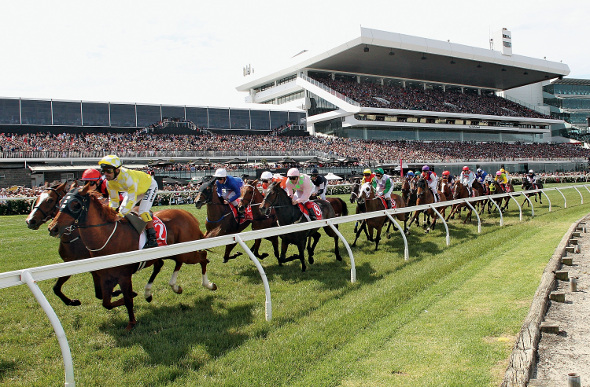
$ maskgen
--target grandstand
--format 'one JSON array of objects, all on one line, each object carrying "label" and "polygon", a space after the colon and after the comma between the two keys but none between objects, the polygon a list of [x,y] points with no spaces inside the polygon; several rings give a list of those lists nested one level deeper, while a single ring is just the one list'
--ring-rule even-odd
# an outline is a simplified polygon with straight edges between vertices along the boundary
[{"label": "grandstand", "polygon": [[[294,57],[297,63],[267,75],[259,76],[236,88],[247,93],[246,102],[298,106],[307,110],[307,128],[310,133],[320,133],[351,138],[431,141],[552,142],[552,126],[563,126],[563,120],[549,118],[549,109],[542,104],[542,83],[569,74],[569,68],[565,64],[511,54],[511,33],[504,29],[502,33],[503,52],[365,28],[361,28],[360,37],[313,56],[310,52]],[[514,102],[515,98],[505,99],[503,95],[529,96],[527,101]]]}]

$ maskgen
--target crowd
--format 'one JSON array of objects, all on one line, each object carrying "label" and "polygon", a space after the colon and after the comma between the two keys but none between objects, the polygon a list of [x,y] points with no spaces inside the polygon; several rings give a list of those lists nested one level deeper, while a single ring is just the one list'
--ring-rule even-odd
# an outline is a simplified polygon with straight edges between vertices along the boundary
[{"label": "crowd", "polygon": [[368,82],[360,83],[353,80],[334,80],[329,77],[316,77],[317,81],[346,96],[361,104],[361,106],[393,109],[416,110],[462,113],[540,118],[551,118],[535,111],[491,93],[478,94],[474,92],[463,92],[452,89],[444,91],[437,89],[427,89],[408,86],[404,88],[396,85],[382,85]]},{"label": "crowd", "polygon": [[[397,162],[401,159],[417,162],[442,162],[484,160],[514,160],[527,159],[531,160],[552,159],[590,158],[590,150],[577,145],[536,143],[532,144],[504,143],[449,142],[445,141],[431,142],[382,140],[376,141],[345,138],[312,136],[298,137],[286,137],[267,135],[222,135],[216,134],[196,136],[192,135],[152,134],[138,132],[128,134],[104,133],[82,134],[55,134],[47,133],[25,134],[8,134],[0,133],[0,154],[21,151],[68,151],[91,150],[104,154],[120,154],[125,152],[150,150],[167,151],[218,151],[238,150],[244,154],[251,152],[271,152],[288,155],[288,152],[296,151],[311,154],[312,150],[336,158],[355,158],[361,166],[371,163],[390,163]],[[177,165],[173,168],[210,168],[209,166],[187,165]]]}]

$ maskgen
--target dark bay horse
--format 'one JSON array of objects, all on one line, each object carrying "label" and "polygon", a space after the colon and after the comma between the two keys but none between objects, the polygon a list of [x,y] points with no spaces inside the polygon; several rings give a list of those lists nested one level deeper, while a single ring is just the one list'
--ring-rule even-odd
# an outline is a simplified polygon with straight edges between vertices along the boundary
[{"label": "dark bay horse", "polygon": [[[308,260],[310,264],[314,263],[313,255],[317,244],[321,236],[317,229],[312,229],[281,235],[282,243],[279,264],[299,259],[302,266],[302,271],[306,270],[304,251],[308,237],[311,237],[307,246]],[[280,226],[288,225],[296,223],[306,222],[307,220],[297,205],[292,205],[292,200],[278,182],[272,182],[268,188],[266,195],[261,204],[261,209],[268,213],[272,207],[274,208]],[[331,205],[326,201],[320,199],[313,201],[320,206],[323,220],[335,217],[334,211]],[[328,236],[332,237],[334,241],[334,250],[337,261],[342,260],[339,250],[338,243],[338,235],[327,225],[324,230]],[[293,244],[297,246],[298,250],[298,254],[287,258],[286,255],[289,244]]]},{"label": "dark bay horse", "polygon": [[[489,189],[491,195],[505,193],[505,192],[501,185],[496,180],[492,180],[487,182]],[[504,198],[498,198],[494,199],[501,211],[504,212],[507,210],[509,203],[510,199],[509,195]],[[510,182],[504,185],[507,189],[507,192],[514,192],[514,188]],[[495,207],[492,203],[488,203],[488,214],[491,214]]]},{"label": "dark bay horse", "polygon": [[402,197],[407,206],[411,207],[416,205],[417,198],[417,194],[416,179],[409,179],[406,177],[402,179],[401,193],[402,191]]},{"label": "dark bay horse", "polygon": [[[427,184],[424,178],[420,177],[417,183],[417,200],[416,205],[430,204],[435,202],[434,196],[431,189]],[[407,234],[414,221],[417,220],[421,212],[424,212],[428,217],[423,226],[427,234],[432,229],[434,229],[437,221],[437,216],[433,209],[429,208],[430,209],[414,212],[414,213],[407,228]],[[442,192],[438,191],[438,194],[441,202],[447,200],[447,197]],[[438,207],[438,210],[444,218],[446,206],[442,207]],[[432,218],[432,221],[429,219]]]},{"label": "dark bay horse", "polygon": [[[54,218],[58,212],[61,199],[65,196],[71,185],[75,185],[67,182],[55,183],[45,188],[37,198],[33,204],[31,211],[26,220],[28,228],[34,230],[38,230],[41,225]],[[71,232],[61,234],[58,252],[63,261],[67,262],[91,257],[90,253],[80,239],[78,229],[74,228]],[[82,305],[78,299],[71,299],[62,292],[62,286],[71,276],[59,277],[53,287],[54,294],[60,298],[66,305],[75,306]],[[102,299],[100,280],[95,272],[91,272],[95,290],[95,294],[98,299]]]},{"label": "dark bay horse", "polygon": [[335,214],[336,217],[345,216],[349,215],[348,214],[348,208],[345,201],[337,197],[327,197],[326,199],[330,204],[334,210]]},{"label": "dark bay horse", "polygon": [[[366,212],[371,212],[387,209],[381,197],[376,195],[375,191],[371,184],[367,182],[360,187],[357,203],[363,204],[366,209]],[[382,228],[389,219],[386,215],[381,217],[378,217],[366,219],[364,222],[368,230],[368,239],[371,241],[375,240],[375,251],[378,250],[378,246],[381,239]],[[405,204],[401,196],[395,194],[391,196],[396,208],[404,208]],[[398,219],[404,221],[404,233],[406,230],[406,224],[409,214],[403,213],[395,215]],[[352,246],[355,246],[358,238],[362,230],[358,230],[355,235],[355,239]],[[376,230],[375,239],[372,238]]]},{"label": "dark bay horse", "polygon": [[[358,200],[360,193],[360,188],[361,184],[358,180],[353,183],[351,189],[351,193],[349,199],[351,203],[356,203],[356,207],[355,212],[357,214],[366,212],[365,202],[359,202]],[[373,239],[368,233],[365,221],[356,221],[353,232],[357,235],[357,231],[361,230],[364,231],[366,236],[369,241],[373,241]],[[359,222],[360,224],[360,230],[359,228]]]},{"label": "dark bay horse", "polygon": [[[536,182],[536,188],[525,176],[522,181],[522,185],[521,187],[523,191],[525,191],[537,189],[542,189],[544,185],[540,182]],[[536,203],[537,201],[537,197],[538,195],[539,203],[542,204],[542,195],[541,191],[536,193],[526,193],[524,194],[528,197],[533,196],[535,200]],[[526,202],[528,205],[528,200],[525,198],[522,204],[523,207]]]},{"label": "dark bay horse", "polygon": [[[278,226],[276,215],[274,211],[270,211],[268,216],[262,213],[260,206],[264,197],[257,187],[258,180],[247,180],[244,184],[241,189],[240,203],[238,207],[238,211],[243,214],[248,206],[250,207],[252,212],[252,230],[259,230]],[[261,243],[261,239],[256,239],[253,246],[251,248],[252,253],[259,259],[263,259],[267,257],[268,253],[259,254],[259,248]],[[278,246],[278,236],[271,236],[273,237],[264,238],[272,243],[274,254],[278,261],[280,257]]]},{"label": "dark bay horse", "polygon": [[[101,203],[97,193],[89,191],[89,185],[82,188],[70,191],[63,200],[58,213],[49,226],[50,235],[57,237],[73,227],[79,230],[80,238],[92,257],[114,254],[138,249],[140,236],[136,229],[125,219],[119,221],[117,212],[108,206]],[[126,329],[130,330],[135,326],[136,321],[133,309],[133,299],[136,295],[132,288],[132,276],[139,268],[154,265],[155,269],[145,289],[146,299],[151,299],[151,285],[163,264],[161,259],[103,269],[96,272],[100,279],[102,294],[102,303],[105,308],[110,309],[118,306],[125,305],[129,316],[129,322]],[[171,244],[197,240],[203,237],[197,219],[185,210],[172,209],[159,211],[154,214],[163,221],[167,229],[167,243]],[[207,279],[206,268],[208,263],[206,251],[196,251],[168,257],[176,262],[175,270],[170,283],[175,282],[178,271],[183,263],[190,264],[200,263],[201,267],[203,286],[211,290],[217,290],[216,285]],[[112,302],[112,290],[118,284],[124,297]],[[183,292],[179,288],[178,293]]]},{"label": "dark bay horse", "polygon": [[[241,232],[250,225],[251,221],[244,221],[240,223],[235,217],[233,212],[229,204],[225,204],[221,198],[217,195],[215,184],[215,178],[207,181],[203,182],[195,199],[195,205],[197,209],[201,208],[203,204],[206,204],[207,211],[206,224],[206,231],[205,238],[208,238]],[[236,244],[230,245],[226,245],[223,260],[224,264],[225,263],[242,255],[242,251],[231,255],[230,254]]]}]

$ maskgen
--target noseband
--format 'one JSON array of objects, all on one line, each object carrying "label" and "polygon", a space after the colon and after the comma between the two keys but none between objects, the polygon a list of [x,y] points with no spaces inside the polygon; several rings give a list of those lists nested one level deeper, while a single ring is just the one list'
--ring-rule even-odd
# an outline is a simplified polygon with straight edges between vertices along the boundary
[{"label": "noseband", "polygon": [[41,202],[36,205],[33,202],[33,206],[31,210],[31,213],[37,210],[41,212],[42,213],[44,217],[42,220],[43,223],[52,218],[57,213],[60,202],[63,196],[54,188],[46,188],[45,191],[51,191],[55,193],[57,197],[56,203],[55,204],[50,213],[46,213],[40,206]]}]

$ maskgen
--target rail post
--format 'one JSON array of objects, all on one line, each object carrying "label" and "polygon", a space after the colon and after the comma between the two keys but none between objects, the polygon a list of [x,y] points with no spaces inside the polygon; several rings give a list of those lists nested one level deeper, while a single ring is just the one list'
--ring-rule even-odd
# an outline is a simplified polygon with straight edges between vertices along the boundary
[{"label": "rail post", "polygon": [[404,242],[404,259],[406,262],[409,258],[409,251],[408,247],[407,238],[404,231],[399,224],[388,211],[386,214],[392,223],[397,227],[401,234]]},{"label": "rail post", "polygon": [[351,268],[351,283],[355,283],[356,281],[356,270],[354,258],[352,251],[347,241],[343,236],[335,225],[330,220],[326,220],[327,223],[331,228],[338,236],[341,240],[347,249],[350,260]]}]

